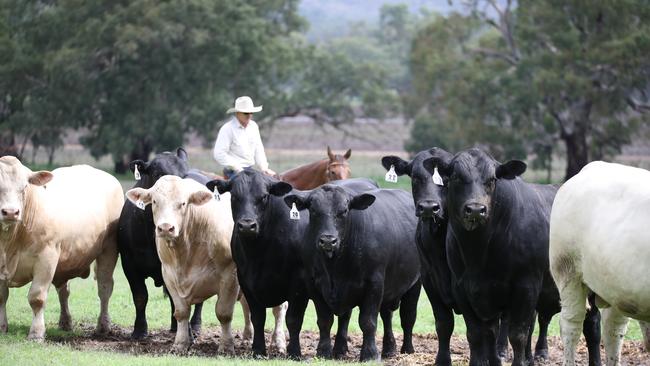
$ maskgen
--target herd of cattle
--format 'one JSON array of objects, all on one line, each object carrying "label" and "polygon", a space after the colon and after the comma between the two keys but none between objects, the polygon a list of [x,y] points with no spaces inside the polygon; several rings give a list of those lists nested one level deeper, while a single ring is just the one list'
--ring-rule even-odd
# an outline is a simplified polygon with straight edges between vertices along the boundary
[{"label": "herd of cattle", "polygon": [[[252,339],[253,354],[266,355],[264,327],[267,308],[273,308],[276,322],[271,345],[292,358],[301,358],[300,333],[308,300],[314,303],[320,333],[317,356],[340,358],[348,352],[347,329],[353,307],[359,307],[359,325],[363,333],[361,361],[379,359],[375,339],[378,314],[384,323],[382,358],[397,353],[392,330],[392,314],[398,307],[404,336],[401,353],[413,353],[412,333],[421,286],[431,302],[439,344],[435,365],[451,365],[450,344],[455,312],[462,315],[466,323],[471,365],[501,365],[509,342],[513,351],[512,365],[524,365],[548,356],[547,329],[552,316],[561,311],[560,325],[566,365],[574,365],[576,342],[584,332],[589,352],[589,365],[600,365],[600,308],[603,312],[603,337],[607,365],[618,365],[628,317],[650,322],[650,279],[645,268],[650,252],[650,171],[602,162],[591,163],[561,187],[527,183],[518,177],[527,169],[523,162],[514,160],[501,164],[480,149],[468,149],[454,155],[436,147],[419,153],[409,162],[395,156],[384,156],[382,164],[391,175],[411,177],[412,195],[403,190],[379,189],[375,182],[366,178],[344,179],[327,171],[328,184],[296,190],[293,185],[247,168],[229,180],[213,179],[188,165],[186,152],[180,147],[175,153],[160,153],[148,162],[137,160],[129,164],[138,179],[125,200],[120,183],[111,175],[85,165],[34,172],[9,155],[0,158],[0,331],[6,332],[8,288],[32,283],[27,296],[34,315],[28,338],[42,341],[45,335],[44,307],[50,282],[56,287],[61,305],[59,328],[70,330],[68,279],[88,276],[94,260],[101,309],[96,332],[109,331],[108,301],[113,289],[112,275],[119,253],[137,312],[132,336],[135,340],[147,335],[145,278],[150,277],[169,294],[172,309],[171,328],[176,331],[174,349],[185,352],[200,329],[202,301],[217,294],[216,314],[221,326],[219,352],[234,354],[231,320],[237,299],[241,300],[245,318],[244,339]],[[536,317],[541,330],[533,353],[530,346]],[[335,314],[339,320],[333,346],[330,334]],[[290,342],[285,345],[285,315]]]}]

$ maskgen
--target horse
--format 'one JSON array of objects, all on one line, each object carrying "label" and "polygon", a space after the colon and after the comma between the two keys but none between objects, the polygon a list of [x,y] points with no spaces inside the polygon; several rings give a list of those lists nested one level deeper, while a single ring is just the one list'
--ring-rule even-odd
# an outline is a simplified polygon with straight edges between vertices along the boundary
[{"label": "horse", "polygon": [[327,148],[328,159],[323,159],[291,169],[279,174],[278,177],[280,180],[290,184],[296,189],[301,190],[309,190],[334,180],[348,179],[351,175],[350,165],[347,160],[351,157],[351,149],[348,149],[344,155],[333,154],[329,146]]}]

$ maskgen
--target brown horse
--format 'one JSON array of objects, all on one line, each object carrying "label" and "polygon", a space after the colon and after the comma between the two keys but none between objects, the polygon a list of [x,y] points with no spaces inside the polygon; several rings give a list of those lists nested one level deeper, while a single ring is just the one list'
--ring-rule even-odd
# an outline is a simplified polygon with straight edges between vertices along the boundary
[{"label": "brown horse", "polygon": [[330,181],[350,178],[351,172],[348,160],[351,155],[351,148],[343,155],[333,154],[329,146],[327,148],[328,159],[324,159],[297,167],[284,172],[279,175],[281,180],[290,184],[296,189],[301,190],[307,190],[315,188]]}]

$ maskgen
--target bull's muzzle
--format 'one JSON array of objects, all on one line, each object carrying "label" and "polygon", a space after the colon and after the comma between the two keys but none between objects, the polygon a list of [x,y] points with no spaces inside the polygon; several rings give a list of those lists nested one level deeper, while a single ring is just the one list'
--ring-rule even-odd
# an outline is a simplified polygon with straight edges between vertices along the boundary
[{"label": "bull's muzzle", "polygon": [[464,206],[463,211],[463,218],[465,229],[470,231],[475,229],[486,222],[488,217],[487,206],[479,203],[469,203]]},{"label": "bull's muzzle", "polygon": [[431,218],[441,214],[441,207],[439,203],[432,200],[424,200],[417,203],[416,208],[416,216],[424,218]]},{"label": "bull's muzzle", "polygon": [[0,208],[0,213],[3,221],[7,222],[16,221],[20,219],[20,209],[14,208],[2,208],[1,210]]},{"label": "bull's muzzle", "polygon": [[338,240],[335,236],[329,235],[323,235],[319,238],[319,242],[318,244],[320,249],[326,254],[328,258],[332,258],[339,245]]},{"label": "bull's muzzle", "polygon": [[158,236],[169,237],[174,237],[176,234],[176,230],[175,226],[168,223],[162,223],[157,226],[156,231]]},{"label": "bull's muzzle", "polygon": [[240,234],[249,235],[254,235],[258,233],[259,227],[255,219],[246,218],[238,220],[236,225],[237,229]]}]

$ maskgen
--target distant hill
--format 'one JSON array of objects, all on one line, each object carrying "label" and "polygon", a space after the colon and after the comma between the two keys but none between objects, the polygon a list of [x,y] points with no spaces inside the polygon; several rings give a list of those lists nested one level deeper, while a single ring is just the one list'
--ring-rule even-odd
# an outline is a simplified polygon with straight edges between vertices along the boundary
[{"label": "distant hill", "polygon": [[347,33],[351,23],[364,21],[368,24],[376,24],[379,18],[379,11],[383,4],[406,4],[413,13],[418,13],[422,8],[441,13],[447,13],[451,10],[459,7],[458,2],[453,6],[446,0],[302,0],[299,7],[299,13],[308,20],[310,25],[307,34],[308,39],[312,41],[322,41],[341,36]]}]

